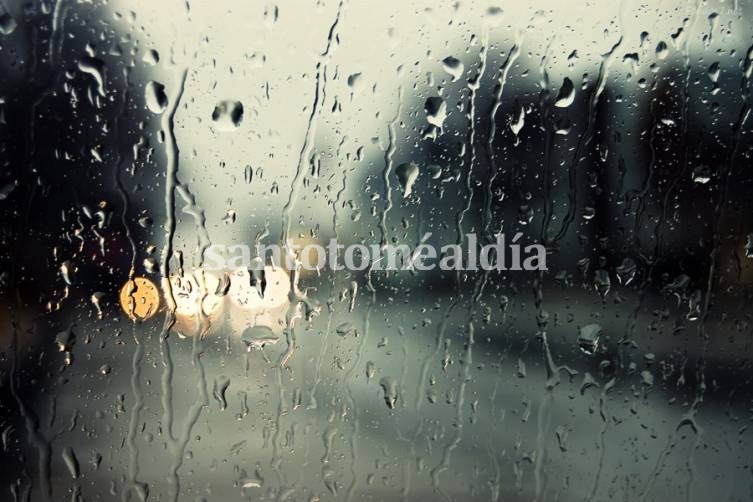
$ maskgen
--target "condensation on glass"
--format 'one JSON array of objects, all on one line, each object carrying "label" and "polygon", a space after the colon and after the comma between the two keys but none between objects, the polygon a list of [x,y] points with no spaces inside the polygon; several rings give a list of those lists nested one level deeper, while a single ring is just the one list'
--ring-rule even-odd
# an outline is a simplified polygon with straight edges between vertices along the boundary
[{"label": "condensation on glass", "polygon": [[[326,501],[330,500],[743,501],[751,498],[753,216],[751,85],[753,66],[753,4],[744,0],[666,0],[662,2],[358,2],[354,1],[214,2],[195,0],[0,0],[0,500]],[[218,272],[208,269],[204,253],[209,247],[284,243],[377,246],[459,245],[465,255],[493,242],[497,234],[546,249],[546,270],[333,270],[269,265]]]}]

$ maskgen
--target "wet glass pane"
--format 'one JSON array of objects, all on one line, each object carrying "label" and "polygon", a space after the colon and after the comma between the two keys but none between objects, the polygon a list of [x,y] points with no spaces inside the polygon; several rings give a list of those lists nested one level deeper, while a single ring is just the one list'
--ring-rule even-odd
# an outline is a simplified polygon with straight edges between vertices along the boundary
[{"label": "wet glass pane", "polygon": [[753,204],[751,86],[753,79],[753,4],[746,0],[666,0],[662,2],[433,2],[131,0],[0,0],[0,463],[0,501],[216,501],[253,500],[300,501],[749,501],[753,495],[750,456],[753,364]]}]

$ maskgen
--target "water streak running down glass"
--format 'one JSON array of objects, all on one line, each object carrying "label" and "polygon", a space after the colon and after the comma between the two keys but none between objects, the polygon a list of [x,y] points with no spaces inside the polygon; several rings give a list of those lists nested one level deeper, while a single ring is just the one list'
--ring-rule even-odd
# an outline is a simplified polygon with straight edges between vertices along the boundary
[{"label": "water streak running down glass", "polygon": [[753,1],[693,0],[582,2],[292,0],[288,2],[212,2],[204,0],[0,0],[0,463],[0,501],[561,501],[748,501],[752,499],[753,339],[753,117]]}]

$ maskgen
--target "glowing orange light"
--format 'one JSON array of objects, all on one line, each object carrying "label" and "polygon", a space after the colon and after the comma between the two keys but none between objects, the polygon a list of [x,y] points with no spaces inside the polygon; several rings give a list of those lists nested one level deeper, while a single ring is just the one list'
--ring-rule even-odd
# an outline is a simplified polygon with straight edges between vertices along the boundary
[{"label": "glowing orange light", "polygon": [[160,304],[160,297],[159,292],[155,284],[148,279],[141,277],[137,277],[132,280],[127,281],[123,286],[120,292],[120,303],[123,310],[132,320],[136,319],[145,320],[151,317],[158,311]]}]

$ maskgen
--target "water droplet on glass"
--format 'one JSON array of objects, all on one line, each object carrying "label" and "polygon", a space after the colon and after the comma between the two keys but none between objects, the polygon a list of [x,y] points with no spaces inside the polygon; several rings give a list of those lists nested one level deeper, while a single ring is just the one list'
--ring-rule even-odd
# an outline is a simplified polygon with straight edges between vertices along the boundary
[{"label": "water droplet on glass", "polygon": [[242,496],[248,496],[245,491],[255,488],[261,488],[264,484],[264,479],[261,475],[258,468],[253,476],[246,477],[242,479],[241,484]]},{"label": "water droplet on glass", "polygon": [[77,479],[79,476],[79,463],[72,447],[68,446],[63,448],[62,456],[64,463],[68,469],[70,475],[72,479]]},{"label": "water droplet on glass", "polygon": [[565,452],[567,451],[567,444],[568,430],[562,426],[558,426],[555,430],[556,437],[560,451]]},{"label": "water droplet on glass", "polygon": [[518,222],[522,225],[527,225],[532,222],[535,214],[532,206],[526,205],[521,205],[519,208],[519,215]]},{"label": "water droplet on glass", "polygon": [[147,108],[152,112],[156,114],[160,114],[164,112],[168,105],[168,101],[163,84],[153,81],[149,81],[145,87],[145,99]]},{"label": "water droplet on glass", "polygon": [[123,310],[132,320],[138,319],[143,320],[148,319],[156,313],[160,304],[160,294],[155,285],[148,279],[141,277],[137,277],[132,280],[127,281],[120,290],[120,303]]},{"label": "water droplet on glass", "polygon": [[517,137],[520,132],[525,124],[525,112],[524,108],[520,105],[517,115],[513,116],[510,121],[509,126],[513,134]]},{"label": "water droplet on glass", "polygon": [[91,299],[92,303],[96,309],[97,313],[98,319],[103,319],[102,302],[106,294],[102,292],[96,292],[92,294]]},{"label": "water droplet on glass", "polygon": [[380,386],[382,387],[384,400],[387,406],[391,409],[395,409],[397,404],[398,396],[398,386],[397,382],[394,378],[390,377],[385,377],[380,380]]},{"label": "water droplet on glass", "polygon": [[745,254],[746,258],[753,258],[753,232],[747,234],[746,238],[745,247]]},{"label": "water droplet on glass", "polygon": [[230,380],[227,376],[221,375],[215,378],[213,386],[213,395],[217,401],[221,410],[225,410],[227,406],[226,392],[230,384]]},{"label": "water droplet on glass", "polygon": [[232,209],[228,209],[222,219],[223,223],[227,224],[231,224],[235,223],[237,215],[236,216],[236,212]]},{"label": "water droplet on glass", "polygon": [[673,294],[677,296],[678,300],[685,296],[687,288],[690,284],[691,280],[689,276],[685,274],[681,274],[676,277],[669,283],[662,288],[662,293],[667,294]]},{"label": "water droplet on glass", "polygon": [[571,120],[567,117],[560,117],[555,120],[555,131],[554,129],[555,134],[565,136],[569,134],[572,128],[572,124]]},{"label": "water droplet on glass", "polygon": [[691,322],[699,320],[703,314],[703,294],[700,289],[696,289],[689,295],[688,300],[688,312],[686,315],[686,319]]},{"label": "water droplet on glass", "polygon": [[376,368],[375,364],[371,361],[368,361],[366,367],[366,373],[367,381],[369,381],[375,376],[376,372]]},{"label": "water droplet on glass", "polygon": [[239,127],[243,119],[244,111],[243,105],[241,102],[232,100],[223,100],[216,105],[212,113],[212,119],[217,130],[226,132],[233,131]]},{"label": "water droplet on glass", "polygon": [[595,289],[603,299],[609,293],[611,286],[611,282],[609,274],[607,270],[603,269],[599,269],[594,272],[594,276],[593,283]]},{"label": "water droplet on glass", "polygon": [[668,55],[668,48],[667,44],[663,41],[660,41],[657,45],[655,50],[656,54],[659,59],[665,59]]},{"label": "water droplet on glass", "polygon": [[628,257],[623,259],[622,263],[615,269],[617,277],[619,284],[623,285],[627,285],[633,280],[635,276],[637,271],[637,267],[634,260]]},{"label": "water droplet on glass", "polygon": [[15,20],[11,15],[6,9],[4,5],[0,3],[0,34],[6,36],[11,34],[16,30],[17,24]]},{"label": "water droplet on glass", "polygon": [[589,355],[593,355],[596,351],[598,347],[598,343],[602,332],[602,326],[594,323],[581,327],[578,338],[578,345],[582,352]]},{"label": "water droplet on glass", "polygon": [[575,95],[575,89],[573,84],[571,80],[567,77],[565,77],[561,86],[557,97],[555,102],[555,106],[561,108],[566,108],[570,106],[574,101]]},{"label": "water droplet on glass", "polygon": [[355,327],[352,323],[348,322],[344,322],[339,324],[336,329],[336,333],[340,336],[344,337],[349,336],[357,336],[357,331]]},{"label": "water droplet on glass", "polygon": [[267,326],[253,326],[244,330],[241,336],[241,339],[246,346],[247,350],[249,351],[262,348],[268,345],[276,344],[279,340],[279,338],[271,328]]},{"label": "water droplet on glass", "polygon": [[447,107],[445,101],[440,97],[430,97],[425,102],[425,111],[428,123],[436,127],[441,129],[446,118],[447,114]]},{"label": "water droplet on glass", "polygon": [[448,73],[452,77],[452,81],[456,81],[462,77],[464,70],[464,64],[459,60],[451,56],[447,56],[442,62],[444,71]]},{"label": "water droplet on glass", "polygon": [[354,73],[348,76],[347,80],[347,84],[350,89],[351,97],[353,97],[360,93],[361,89],[363,86],[363,78],[362,73]]},{"label": "water droplet on glass", "polygon": [[159,64],[160,57],[158,51],[152,49],[148,49],[144,54],[142,58],[143,62],[149,65],[153,66]]},{"label": "water droplet on glass", "polygon": [[709,67],[707,71],[707,75],[712,82],[716,84],[718,82],[721,70],[720,71],[720,66],[718,62],[713,62]]},{"label": "water droplet on glass", "polygon": [[104,76],[105,64],[103,60],[91,57],[83,57],[78,63],[78,67],[81,72],[88,74],[94,79],[96,86],[96,92],[101,96],[105,96],[105,80]]},{"label": "water droplet on glass", "polygon": [[55,341],[59,352],[70,352],[75,344],[76,337],[73,331],[73,327],[72,326],[67,329],[60,332],[56,335]]},{"label": "water droplet on glass", "polygon": [[702,184],[706,184],[710,181],[712,176],[710,167],[706,165],[700,165],[693,168],[692,179],[695,183]]},{"label": "water droplet on glass", "polygon": [[60,266],[60,272],[64,281],[68,285],[72,285],[75,279],[75,267],[70,260],[65,260]]},{"label": "water droplet on glass", "polygon": [[641,384],[647,387],[652,387],[654,384],[654,378],[653,374],[649,371],[645,370],[640,373],[641,379]]},{"label": "water droplet on glass", "polygon": [[395,171],[400,184],[403,189],[403,197],[408,198],[412,192],[413,186],[419,175],[419,166],[414,162],[409,162],[398,166]]}]

